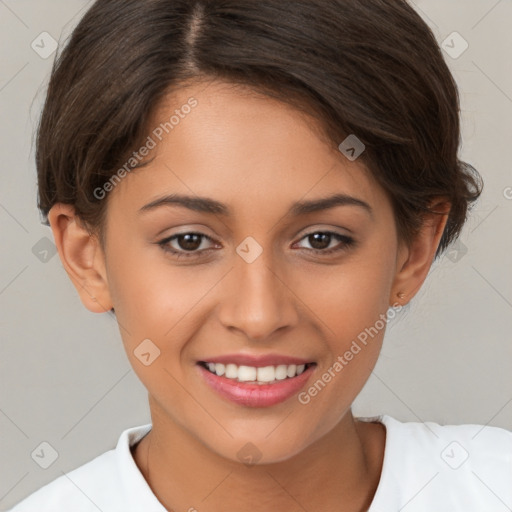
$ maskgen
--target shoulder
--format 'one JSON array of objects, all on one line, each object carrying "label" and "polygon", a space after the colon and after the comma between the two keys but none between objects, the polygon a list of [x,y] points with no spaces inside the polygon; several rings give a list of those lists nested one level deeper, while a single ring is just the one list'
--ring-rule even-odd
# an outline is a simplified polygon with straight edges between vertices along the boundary
[{"label": "shoulder", "polygon": [[[476,469],[483,460],[489,461],[491,456],[497,465],[503,464],[503,468],[512,471],[512,466],[508,465],[512,455],[512,432],[503,428],[478,424],[442,425],[433,421],[419,422],[402,422],[385,414],[381,420],[390,434],[391,448],[393,449],[409,447],[415,454],[430,457],[434,455],[439,456],[439,460],[452,469],[456,469],[466,464]],[[408,457],[402,448],[398,454],[403,461],[407,461]]]},{"label": "shoulder", "polygon": [[467,512],[486,510],[508,510],[504,504],[512,505],[512,432],[502,428],[476,424],[444,425],[434,422],[402,422],[387,415],[381,415],[380,420],[386,427],[387,437],[381,479],[375,499],[392,499],[401,508],[410,500],[407,510],[415,511],[426,510],[463,510]]},{"label": "shoulder", "polygon": [[92,511],[96,512],[103,507],[96,504],[95,500],[98,496],[108,494],[107,487],[114,488],[118,487],[114,450],[110,450],[72,471],[59,477],[31,494],[13,508],[10,512],[26,512],[33,511],[48,512],[66,509],[87,512]]},{"label": "shoulder", "polygon": [[149,431],[151,425],[145,425],[125,430],[120,436],[116,449],[109,450],[83,465],[59,477],[31,494],[8,512],[51,512],[66,510],[81,512],[114,511],[130,510],[129,497],[125,489],[131,480],[135,480],[138,485],[144,485],[143,477],[138,472],[134,463],[130,456],[130,446]]}]

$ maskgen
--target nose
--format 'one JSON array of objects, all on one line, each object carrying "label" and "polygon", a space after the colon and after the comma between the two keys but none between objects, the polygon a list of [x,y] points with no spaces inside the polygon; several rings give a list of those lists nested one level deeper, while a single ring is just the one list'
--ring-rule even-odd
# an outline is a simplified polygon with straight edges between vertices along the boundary
[{"label": "nose", "polygon": [[248,263],[236,255],[235,265],[224,283],[224,290],[219,307],[219,318],[224,327],[232,331],[238,331],[252,341],[266,340],[277,330],[283,331],[297,324],[299,317],[291,284],[272,264],[271,258],[266,256],[266,250],[254,262]]}]

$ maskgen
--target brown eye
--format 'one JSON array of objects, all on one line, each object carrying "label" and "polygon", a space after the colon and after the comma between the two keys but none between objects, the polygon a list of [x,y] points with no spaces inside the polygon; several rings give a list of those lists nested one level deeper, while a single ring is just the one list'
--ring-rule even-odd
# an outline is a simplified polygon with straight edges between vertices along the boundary
[{"label": "brown eye", "polygon": [[[310,247],[301,247],[304,249],[308,249],[313,252],[323,255],[345,250],[355,245],[355,240],[350,237],[333,232],[327,231],[320,231],[308,234],[300,240],[306,240]],[[333,247],[332,242],[338,242]]]},{"label": "brown eye", "polygon": [[320,232],[308,235],[308,241],[313,248],[319,250],[325,249],[329,247],[331,240],[331,234],[327,233]]},{"label": "brown eye", "polygon": [[171,236],[161,240],[158,244],[165,252],[170,253],[179,257],[183,256],[188,257],[197,257],[201,255],[201,253],[209,251],[213,247],[208,247],[208,244],[204,247],[203,241],[208,241],[213,243],[212,239],[206,235],[199,233],[190,232],[188,233],[182,233]]},{"label": "brown eye", "polygon": [[179,235],[176,236],[176,240],[180,248],[187,251],[192,251],[196,250],[200,247],[202,239],[201,235],[194,233]]}]

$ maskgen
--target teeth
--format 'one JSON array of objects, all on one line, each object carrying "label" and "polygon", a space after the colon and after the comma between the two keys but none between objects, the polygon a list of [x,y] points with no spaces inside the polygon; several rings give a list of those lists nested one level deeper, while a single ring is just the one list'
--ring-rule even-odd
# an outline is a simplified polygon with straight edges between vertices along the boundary
[{"label": "teeth", "polygon": [[254,367],[242,365],[238,366],[234,364],[210,363],[206,363],[206,367],[213,373],[219,376],[224,376],[230,379],[237,380],[240,382],[254,382],[259,384],[263,384],[283,380],[287,378],[292,378],[301,374],[305,371],[305,365],[283,365],[260,367]]},{"label": "teeth", "polygon": [[238,367],[234,364],[227,364],[225,370],[225,377],[228,378],[233,379],[237,379],[238,377]]},{"label": "teeth", "polygon": [[297,366],[298,365],[289,365],[287,368],[287,377],[294,377],[297,373],[296,374]]},{"label": "teeth", "polygon": [[257,370],[257,380],[260,382],[271,382],[275,380],[275,370],[273,366],[267,366],[265,367],[259,367]]},{"label": "teeth", "polygon": [[238,380],[242,382],[248,382],[256,380],[257,376],[257,370],[255,367],[243,366],[239,366],[238,369]]},{"label": "teeth", "polygon": [[278,380],[283,380],[287,378],[287,366],[285,365],[280,365],[276,367],[275,372],[275,378]]}]

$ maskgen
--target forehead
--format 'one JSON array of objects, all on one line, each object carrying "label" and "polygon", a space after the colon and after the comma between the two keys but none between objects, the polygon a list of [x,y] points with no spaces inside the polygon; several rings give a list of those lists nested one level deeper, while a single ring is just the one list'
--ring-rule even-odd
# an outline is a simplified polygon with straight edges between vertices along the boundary
[{"label": "forehead", "polygon": [[153,160],[146,166],[132,171],[114,190],[115,201],[125,201],[138,208],[167,192],[213,197],[232,206],[234,212],[246,208],[270,209],[280,205],[284,208],[300,199],[316,198],[337,193],[352,194],[371,204],[385,199],[383,193],[361,161],[350,162],[332,142],[326,140],[318,120],[290,106],[246,87],[224,82],[195,83],[167,95],[155,111],[148,125],[148,133],[155,144],[147,157]]}]

